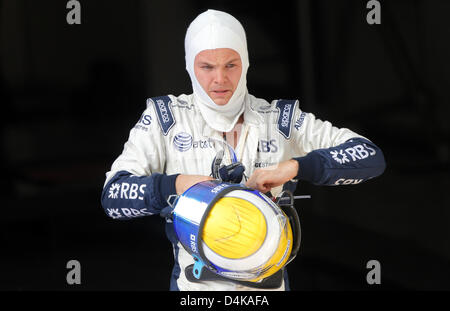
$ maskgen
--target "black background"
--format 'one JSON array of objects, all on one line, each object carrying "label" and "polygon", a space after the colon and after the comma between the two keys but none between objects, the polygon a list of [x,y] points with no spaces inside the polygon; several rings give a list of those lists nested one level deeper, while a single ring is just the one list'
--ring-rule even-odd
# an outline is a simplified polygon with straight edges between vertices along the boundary
[{"label": "black background", "polygon": [[[173,261],[171,246],[164,233],[164,220],[157,215],[127,221],[116,221],[106,216],[100,204],[100,196],[106,172],[121,151],[131,129],[144,109],[147,96],[191,94],[191,84],[184,65],[184,37],[187,26],[200,13],[209,8],[227,11],[240,20],[247,32],[250,66],[247,80],[250,93],[264,99],[298,98],[302,109],[341,127],[348,127],[374,141],[384,152],[388,168],[381,177],[356,186],[324,187],[301,184],[296,194],[311,194],[313,199],[296,202],[302,224],[302,248],[298,257],[289,267],[291,290],[450,290],[449,127],[447,120],[449,109],[450,1],[401,0],[381,1],[381,25],[368,25],[366,0],[318,0],[263,2],[241,1],[131,1],[81,0],[81,25],[67,25],[66,1],[0,0],[0,71],[1,135],[0,290],[167,290]],[[73,258],[81,263],[81,285],[68,285],[66,263]],[[381,285],[368,285],[366,263],[373,258],[381,263]]]}]

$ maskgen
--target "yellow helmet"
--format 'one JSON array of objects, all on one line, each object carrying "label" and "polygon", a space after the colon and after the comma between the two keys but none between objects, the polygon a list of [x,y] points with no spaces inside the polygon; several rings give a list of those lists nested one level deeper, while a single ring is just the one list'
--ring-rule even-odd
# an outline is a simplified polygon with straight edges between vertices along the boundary
[{"label": "yellow helmet", "polygon": [[220,274],[231,277],[240,275],[239,279],[255,282],[272,275],[282,268],[290,256],[293,244],[293,235],[291,226],[284,212],[280,209],[267,197],[259,196],[252,192],[241,190],[236,190],[227,194],[216,202],[205,219],[201,235],[203,242],[203,250],[206,258],[221,270],[225,269]]},{"label": "yellow helmet", "polygon": [[279,206],[266,196],[258,191],[246,188],[240,185],[213,180],[198,183],[183,193],[175,202],[171,218],[173,222],[178,239],[186,250],[194,257],[195,262],[190,271],[195,279],[201,280],[204,266],[219,276],[238,281],[251,282],[258,282],[275,274],[294,258],[298,250],[300,241],[300,230],[298,218],[292,203],[289,209],[285,209],[286,213]]}]

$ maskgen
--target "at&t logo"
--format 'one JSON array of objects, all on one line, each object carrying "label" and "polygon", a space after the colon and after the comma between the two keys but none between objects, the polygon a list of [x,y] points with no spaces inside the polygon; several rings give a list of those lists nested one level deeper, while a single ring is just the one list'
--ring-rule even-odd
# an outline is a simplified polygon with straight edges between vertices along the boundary
[{"label": "at&t logo", "polygon": [[173,140],[173,144],[176,149],[182,152],[188,151],[192,146],[193,140],[192,136],[190,134],[183,132],[176,134]]}]

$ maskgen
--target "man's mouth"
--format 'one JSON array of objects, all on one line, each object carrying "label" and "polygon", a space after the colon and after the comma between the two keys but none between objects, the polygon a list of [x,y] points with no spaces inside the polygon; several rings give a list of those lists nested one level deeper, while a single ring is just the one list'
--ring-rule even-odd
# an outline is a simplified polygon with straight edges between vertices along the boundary
[{"label": "man's mouth", "polygon": [[217,95],[224,95],[230,91],[228,90],[214,90],[211,92]]}]

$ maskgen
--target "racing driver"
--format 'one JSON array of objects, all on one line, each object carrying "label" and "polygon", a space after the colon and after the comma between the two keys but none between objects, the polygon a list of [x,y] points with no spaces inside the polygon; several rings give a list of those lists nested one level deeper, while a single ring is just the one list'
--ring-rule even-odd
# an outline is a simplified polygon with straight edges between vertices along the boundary
[{"label": "racing driver", "polygon": [[[346,128],[336,128],[329,122],[318,119],[311,113],[302,111],[297,100],[278,99],[269,101],[250,95],[247,89],[246,77],[249,64],[245,31],[239,21],[228,13],[214,10],[208,10],[195,18],[188,28],[185,38],[185,53],[186,67],[192,83],[193,94],[167,95],[147,99],[146,108],[130,133],[121,155],[115,160],[106,176],[101,201],[106,214],[115,219],[126,219],[157,214],[167,207],[169,196],[182,193],[196,183],[218,177],[225,181],[241,183],[248,187],[276,196],[285,185],[295,186],[295,181],[304,181],[317,185],[352,185],[361,183],[382,174],[385,168],[385,160],[382,152],[372,141]],[[174,263],[170,284],[170,290],[249,290],[253,288],[232,281],[218,280],[190,282],[185,274],[185,268],[193,263],[193,259],[176,239],[172,223],[167,222],[166,233],[173,245]],[[278,290],[289,290],[287,272]],[[217,177],[212,171],[217,162],[219,166]],[[218,159],[218,153],[229,155]]]}]

